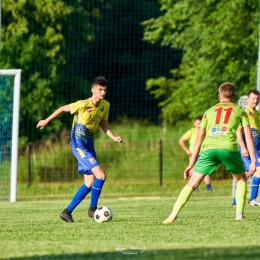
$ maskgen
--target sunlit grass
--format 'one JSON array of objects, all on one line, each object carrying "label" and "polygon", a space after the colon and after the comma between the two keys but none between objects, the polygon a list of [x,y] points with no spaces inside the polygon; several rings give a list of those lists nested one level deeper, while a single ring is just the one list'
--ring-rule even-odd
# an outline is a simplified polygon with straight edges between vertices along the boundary
[{"label": "sunlit grass", "polygon": [[73,213],[75,224],[69,224],[59,219],[59,213],[68,204],[69,200],[38,201],[31,201],[14,203],[0,202],[1,218],[0,230],[1,234],[1,241],[0,245],[1,259],[211,259],[215,260],[222,259],[255,259],[259,257],[260,249],[258,239],[258,233],[255,229],[259,222],[259,209],[255,207],[246,207],[247,221],[239,222],[235,221],[235,208],[230,207],[230,197],[224,196],[198,195],[194,194],[180,213],[177,221],[172,225],[165,226],[161,224],[162,220],[167,217],[171,210],[176,196],[163,197],[159,196],[149,197],[130,197],[119,196],[115,198],[106,199],[105,197],[100,199],[100,205],[105,205],[111,208],[114,214],[113,221],[109,223],[99,224],[87,216],[88,201],[82,202]]}]

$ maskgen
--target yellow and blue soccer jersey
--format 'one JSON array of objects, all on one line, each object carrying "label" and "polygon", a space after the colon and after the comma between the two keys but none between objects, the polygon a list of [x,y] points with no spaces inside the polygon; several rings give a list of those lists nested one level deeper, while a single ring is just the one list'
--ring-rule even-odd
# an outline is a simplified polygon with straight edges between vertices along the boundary
[{"label": "yellow and blue soccer jersey", "polygon": [[189,141],[189,150],[192,152],[194,148],[195,142],[197,137],[198,131],[196,128],[192,128],[185,133],[183,135],[181,138],[185,140]]},{"label": "yellow and blue soccer jersey", "polygon": [[254,137],[258,137],[259,139],[260,122],[259,110],[258,112],[257,110],[246,107],[245,110],[246,114],[247,113],[251,130],[253,138]]},{"label": "yellow and blue soccer jersey", "polygon": [[90,99],[78,101],[74,103],[69,104],[70,109],[72,114],[74,114],[74,117],[72,125],[71,137],[71,141],[72,151],[78,161],[78,172],[82,174],[93,174],[91,171],[92,168],[100,164],[99,163],[96,157],[96,153],[94,147],[94,136],[102,120],[108,120],[110,104],[106,100],[101,100],[99,106],[95,106]]},{"label": "yellow and blue soccer jersey", "polygon": [[[246,106],[245,111],[247,114],[249,120],[250,128],[252,134],[254,145],[255,154],[256,160],[256,167],[259,167],[260,165],[260,137],[259,133],[260,127],[260,121],[259,111],[247,107]],[[251,158],[249,157],[243,157],[242,155],[242,159],[244,163],[247,172],[249,169],[249,167],[251,163]],[[245,135],[243,135],[243,137],[246,147],[247,145],[245,138]],[[239,147],[240,153],[241,151],[241,147]]]},{"label": "yellow and blue soccer jersey", "polygon": [[108,120],[110,104],[105,100],[101,100],[99,106],[96,107],[92,102],[90,98],[89,99],[77,101],[77,102],[69,104],[70,109],[72,114],[74,114],[74,117],[72,125],[71,140],[71,146],[76,147],[84,148],[88,140],[94,139],[94,134],[96,133],[100,123],[103,120]]},{"label": "yellow and blue soccer jersey", "polygon": [[206,130],[206,135],[202,144],[201,148],[201,152],[206,150],[213,149],[228,149],[238,151],[238,145],[236,139],[236,131],[239,125],[249,125],[248,117],[246,113],[242,108],[237,105],[233,103],[227,102],[221,102],[208,109],[205,113],[202,120],[200,126]]}]

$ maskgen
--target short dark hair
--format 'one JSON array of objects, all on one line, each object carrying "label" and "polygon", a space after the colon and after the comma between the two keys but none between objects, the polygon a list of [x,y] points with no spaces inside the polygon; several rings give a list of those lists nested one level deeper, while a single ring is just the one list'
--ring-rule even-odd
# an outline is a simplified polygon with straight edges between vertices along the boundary
[{"label": "short dark hair", "polygon": [[226,82],[220,85],[218,90],[221,95],[226,98],[231,99],[235,97],[235,89],[236,91],[234,84],[230,82]]},{"label": "short dark hair", "polygon": [[259,95],[259,91],[255,89],[253,89],[249,91],[247,95],[248,96],[252,93],[256,95]]},{"label": "short dark hair", "polygon": [[195,119],[195,121],[198,120],[202,120],[202,116],[197,116]]},{"label": "short dark hair", "polygon": [[105,77],[101,76],[97,76],[99,77],[94,78],[92,82],[92,87],[96,86],[94,85],[107,86],[108,82]]}]

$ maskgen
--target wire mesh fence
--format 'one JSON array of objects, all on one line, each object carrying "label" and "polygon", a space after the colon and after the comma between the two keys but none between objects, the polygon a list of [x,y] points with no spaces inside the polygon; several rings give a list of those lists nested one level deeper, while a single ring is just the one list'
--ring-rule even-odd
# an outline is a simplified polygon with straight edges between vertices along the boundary
[{"label": "wire mesh fence", "polygon": [[[97,158],[106,172],[108,179],[113,181],[114,184],[155,184],[162,185],[166,183],[177,183],[183,180],[183,172],[188,163],[188,158],[176,142],[165,142],[159,141],[135,142],[126,142],[121,145],[113,142],[100,142],[96,144]],[[81,175],[77,173],[77,161],[73,155],[69,145],[60,145],[36,144],[24,146],[20,151],[19,158],[19,171],[18,178],[20,183],[26,183],[29,185],[35,183],[46,183],[83,181]],[[230,177],[226,172],[224,167],[221,165],[212,175],[212,180],[222,180]]]}]

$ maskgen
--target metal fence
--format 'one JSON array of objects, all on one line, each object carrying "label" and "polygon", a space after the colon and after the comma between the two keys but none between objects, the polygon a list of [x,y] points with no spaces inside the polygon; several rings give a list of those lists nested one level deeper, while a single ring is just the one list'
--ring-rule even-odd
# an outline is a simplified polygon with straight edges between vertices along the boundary
[{"label": "metal fence", "polygon": [[[178,182],[183,180],[183,172],[187,165],[189,159],[176,142],[165,142],[158,140],[159,141],[136,142],[125,142],[121,144],[113,142],[96,142],[95,149],[97,153],[97,158],[105,170],[108,179],[112,180],[116,184],[146,184],[150,183],[155,184],[162,185],[166,183]],[[77,172],[77,162],[68,144],[40,144],[36,145],[28,145],[19,150],[19,165],[18,182],[30,184],[35,183],[49,183],[82,181],[82,177]],[[230,177],[225,171],[224,165],[220,165],[212,175],[212,180],[222,180]]]}]

